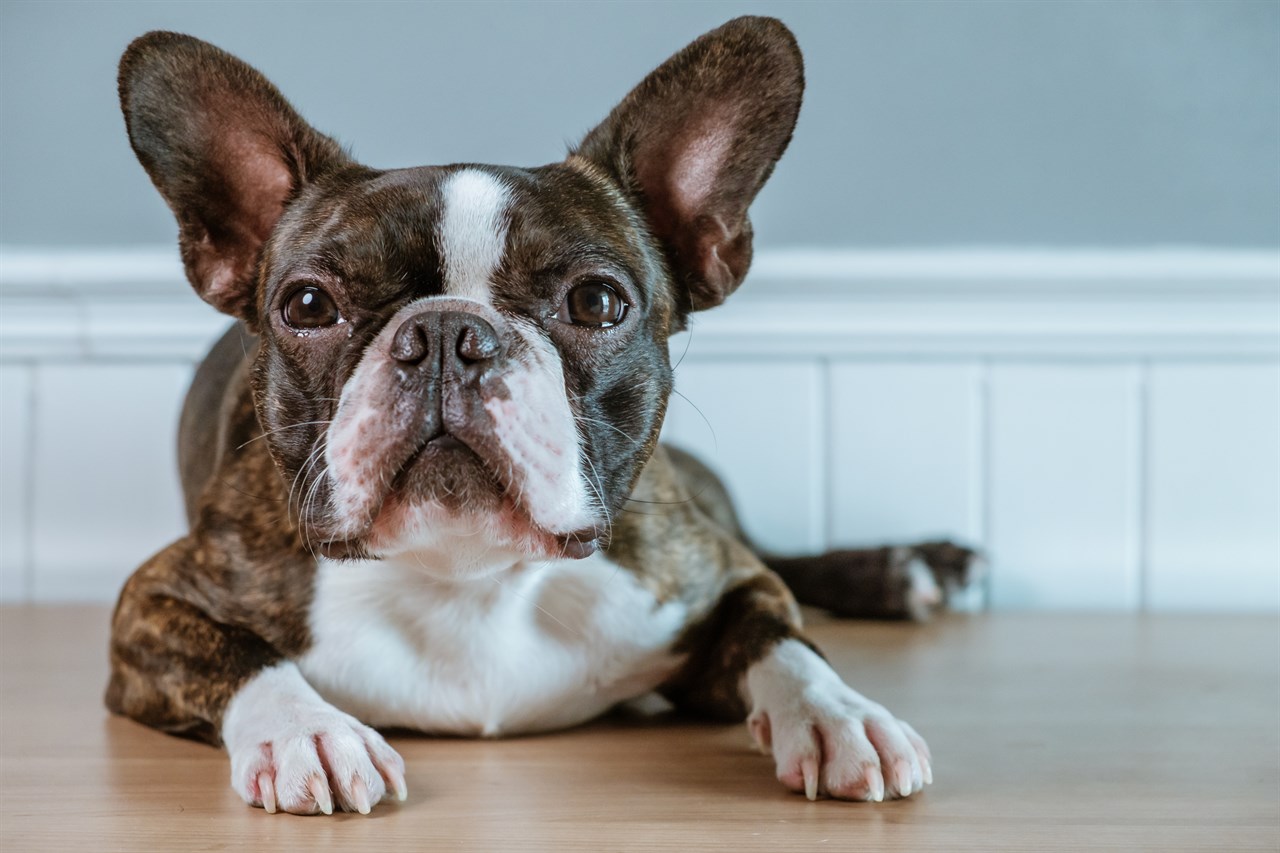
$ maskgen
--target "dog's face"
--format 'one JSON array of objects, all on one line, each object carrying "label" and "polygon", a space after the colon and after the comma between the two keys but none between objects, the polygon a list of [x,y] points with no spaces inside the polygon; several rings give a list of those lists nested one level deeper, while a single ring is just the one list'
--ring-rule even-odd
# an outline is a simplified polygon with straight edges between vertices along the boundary
[{"label": "dog's face", "polygon": [[653,445],[672,381],[666,341],[678,312],[663,262],[620,194],[588,167],[560,164],[532,170],[462,167],[346,172],[336,187],[322,181],[306,188],[281,219],[262,253],[258,313],[262,342],[253,379],[263,423],[285,475],[297,480],[306,527],[327,541],[357,542],[368,553],[431,549],[442,532],[477,531],[485,546],[528,553],[588,554]]},{"label": "dog's face", "polygon": [[333,141],[308,127],[260,74],[226,53],[190,37],[154,32],[132,44],[121,65],[121,96],[132,145],[177,217],[187,275],[203,298],[248,324],[260,337],[251,381],[260,422],[305,537],[316,551],[334,556],[384,556],[449,549],[452,570],[478,573],[511,557],[585,556],[603,539],[655,444],[673,379],[665,342],[692,311],[718,304],[742,282],[752,254],[748,207],[790,139],[803,89],[799,54],[789,32],[774,20],[744,17],[700,38],[646,78],[564,162],[532,169],[470,165],[379,171],[354,163]]}]

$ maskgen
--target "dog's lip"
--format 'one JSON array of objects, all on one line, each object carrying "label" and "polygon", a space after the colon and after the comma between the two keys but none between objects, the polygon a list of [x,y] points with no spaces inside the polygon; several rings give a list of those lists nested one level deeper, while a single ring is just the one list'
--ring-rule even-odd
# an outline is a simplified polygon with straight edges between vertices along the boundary
[{"label": "dog's lip", "polygon": [[366,550],[361,537],[351,537],[353,538],[329,540],[318,543],[314,549],[317,554],[327,559],[339,560],[346,559],[357,559],[366,558],[370,556]]},{"label": "dog's lip", "polygon": [[595,527],[586,529],[567,534],[551,534],[560,547],[560,552],[562,556],[573,559],[582,559],[590,556],[601,548],[602,533]]},{"label": "dog's lip", "polygon": [[[472,448],[464,441],[452,433],[445,432],[428,440],[419,451],[415,454],[415,458],[424,450],[430,447],[439,450],[460,450],[464,449],[473,452]],[[406,467],[412,464],[412,458]]]},{"label": "dog's lip", "polygon": [[[566,534],[548,534],[557,547],[557,556],[570,559],[583,559],[592,555],[601,549],[601,536],[593,529]],[[371,556],[366,549],[362,537],[330,540],[319,543],[315,546],[316,553],[324,558],[336,560],[369,558]]]},{"label": "dog's lip", "polygon": [[451,431],[443,431],[423,441],[406,457],[390,479],[391,486],[384,495],[384,501],[402,485],[403,478],[410,472],[423,455],[429,451],[444,452],[467,452],[483,460],[480,455],[471,445]]},{"label": "dog's lip", "polygon": [[[550,556],[571,559],[584,559],[602,549],[607,532],[596,525],[567,533],[555,533],[534,525],[553,545],[548,550]],[[326,559],[363,559],[376,558],[367,550],[365,542],[368,531],[347,538],[322,541],[315,546],[315,552]],[[524,512],[517,508],[529,523],[533,524]]]}]

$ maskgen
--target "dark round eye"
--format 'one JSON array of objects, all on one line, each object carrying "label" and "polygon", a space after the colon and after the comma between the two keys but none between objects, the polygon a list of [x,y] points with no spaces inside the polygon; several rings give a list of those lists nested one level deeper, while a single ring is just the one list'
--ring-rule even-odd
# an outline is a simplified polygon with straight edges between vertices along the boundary
[{"label": "dark round eye", "polygon": [[590,281],[576,286],[568,293],[557,314],[557,318],[565,323],[596,328],[604,328],[612,326],[621,321],[626,312],[627,304],[613,287],[601,281]]},{"label": "dark round eye", "polygon": [[303,286],[295,290],[287,297],[282,310],[284,321],[291,327],[297,329],[312,329],[330,326],[339,322],[341,318],[335,302],[324,290],[314,286]]}]

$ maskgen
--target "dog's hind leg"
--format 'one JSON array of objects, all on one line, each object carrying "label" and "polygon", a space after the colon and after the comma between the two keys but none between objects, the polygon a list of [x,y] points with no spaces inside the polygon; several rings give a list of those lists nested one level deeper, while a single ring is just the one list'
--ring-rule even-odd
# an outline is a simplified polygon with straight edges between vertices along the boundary
[{"label": "dog's hind leg", "polygon": [[667,450],[694,503],[706,515],[752,549],[785,582],[800,603],[828,610],[843,617],[926,620],[955,594],[976,580],[983,564],[981,556],[972,549],[943,540],[898,546],[834,550],[818,555],[783,556],[771,553],[753,542],[740,521],[725,483],[709,467],[687,452],[668,446]]}]

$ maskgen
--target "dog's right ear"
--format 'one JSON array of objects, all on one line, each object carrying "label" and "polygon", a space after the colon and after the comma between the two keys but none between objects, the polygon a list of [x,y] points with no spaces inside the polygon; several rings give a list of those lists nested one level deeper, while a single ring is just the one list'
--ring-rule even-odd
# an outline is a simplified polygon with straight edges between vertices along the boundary
[{"label": "dog's right ear", "polygon": [[221,311],[255,323],[255,274],[260,249],[274,228],[284,208],[306,182],[351,163],[338,144],[306,124],[271,83],[252,67],[214,46],[180,33],[151,32],[133,41],[121,59],[118,90],[132,148],[178,220],[181,253],[189,280],[202,298]]}]

